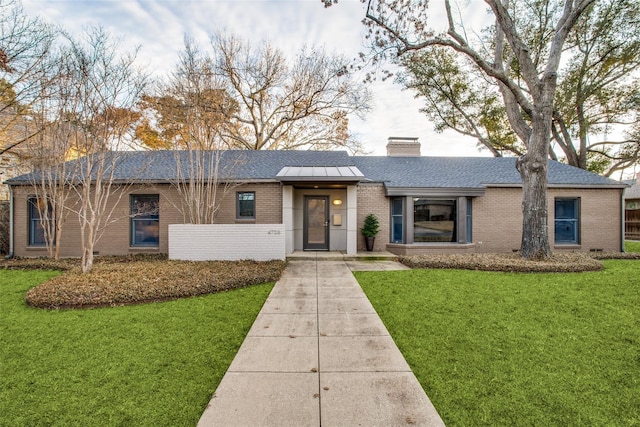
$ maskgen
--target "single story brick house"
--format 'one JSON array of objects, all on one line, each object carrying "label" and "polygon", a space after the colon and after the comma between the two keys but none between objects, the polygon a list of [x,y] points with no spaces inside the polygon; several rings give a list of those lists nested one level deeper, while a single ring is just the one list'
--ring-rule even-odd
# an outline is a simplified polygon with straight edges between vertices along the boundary
[{"label": "single story brick house", "polygon": [[[241,251],[267,241],[265,251],[269,253],[269,238],[278,237],[285,254],[303,250],[340,251],[350,254],[365,250],[364,240],[359,231],[365,217],[371,213],[377,215],[381,227],[373,250],[402,254],[493,252],[511,252],[519,249],[522,229],[522,181],[515,167],[516,158],[453,157],[429,157],[420,155],[420,145],[416,138],[389,138],[386,156],[351,156],[345,151],[224,151],[221,164],[234,165],[226,179],[235,185],[223,200],[216,221],[222,231],[204,238],[198,230],[181,242],[192,254],[216,246],[225,251]],[[172,239],[170,229],[186,222],[178,206],[178,194],[175,188],[177,157],[187,152],[153,151],[123,153],[115,174],[116,183],[127,184],[127,194],[118,200],[114,210],[121,215],[109,227],[94,249],[100,255],[143,253],[171,253]],[[568,165],[550,161],[548,179],[549,233],[553,251],[623,251],[623,196],[624,184]],[[18,256],[41,256],[46,254],[29,174],[7,181],[11,188],[12,253]],[[68,217],[61,245],[61,256],[80,256],[79,227],[72,214]],[[142,205],[155,207],[150,214],[138,214]],[[235,249],[223,247],[236,244]]]}]

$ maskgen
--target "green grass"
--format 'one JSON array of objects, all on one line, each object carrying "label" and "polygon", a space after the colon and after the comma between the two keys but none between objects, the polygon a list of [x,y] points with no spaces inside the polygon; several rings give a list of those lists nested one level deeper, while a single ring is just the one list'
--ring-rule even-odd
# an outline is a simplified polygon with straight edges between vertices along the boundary
[{"label": "green grass", "polygon": [[58,273],[53,272],[0,270],[0,425],[21,426],[80,426],[105,425],[192,426],[196,424],[272,287],[269,283],[216,294],[161,303],[89,310],[48,311],[28,307],[24,301],[25,291]]},{"label": "green grass", "polygon": [[640,252],[640,241],[627,241],[629,240],[625,241],[625,252]]},{"label": "green grass", "polygon": [[359,272],[356,276],[447,426],[529,426],[533,425],[558,426],[640,426],[640,263],[636,261],[605,261],[605,270],[600,272],[561,274],[552,273],[542,274],[480,272],[456,270],[422,270],[387,272]]}]

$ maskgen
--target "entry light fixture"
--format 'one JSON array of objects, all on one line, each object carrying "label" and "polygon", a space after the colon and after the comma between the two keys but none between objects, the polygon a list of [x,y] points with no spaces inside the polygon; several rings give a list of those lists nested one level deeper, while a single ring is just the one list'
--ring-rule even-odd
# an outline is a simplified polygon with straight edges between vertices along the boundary
[{"label": "entry light fixture", "polygon": [[334,203],[332,204],[338,206],[342,204],[342,200],[340,199],[334,199],[332,203]]}]

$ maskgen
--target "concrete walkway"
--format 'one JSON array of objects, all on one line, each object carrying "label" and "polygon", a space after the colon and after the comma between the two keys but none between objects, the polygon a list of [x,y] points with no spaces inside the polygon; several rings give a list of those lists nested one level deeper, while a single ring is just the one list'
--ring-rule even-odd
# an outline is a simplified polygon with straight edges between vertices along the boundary
[{"label": "concrete walkway", "polygon": [[198,426],[399,426],[405,425],[444,426],[442,421],[350,270],[402,268],[400,264],[390,261],[337,261],[301,260],[289,262],[282,277],[275,286],[199,422]]}]

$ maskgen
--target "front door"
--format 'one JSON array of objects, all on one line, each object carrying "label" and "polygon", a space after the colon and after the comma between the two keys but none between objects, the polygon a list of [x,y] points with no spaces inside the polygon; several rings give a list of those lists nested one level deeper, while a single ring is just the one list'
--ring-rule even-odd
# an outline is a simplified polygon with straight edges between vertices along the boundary
[{"label": "front door", "polygon": [[328,196],[305,196],[304,223],[304,250],[329,250],[329,200]]}]

